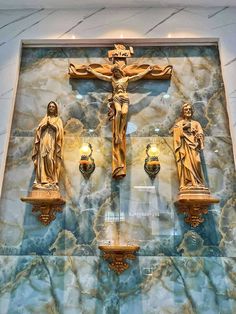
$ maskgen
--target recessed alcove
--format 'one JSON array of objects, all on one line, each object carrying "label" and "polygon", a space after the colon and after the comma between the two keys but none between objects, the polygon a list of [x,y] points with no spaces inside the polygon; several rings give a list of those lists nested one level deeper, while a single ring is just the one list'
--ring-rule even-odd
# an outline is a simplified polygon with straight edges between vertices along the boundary
[{"label": "recessed alcove", "polygon": [[[223,279],[226,271],[221,257],[234,256],[234,249],[229,240],[233,238],[231,220],[235,205],[234,168],[232,145],[229,129],[224,86],[217,40],[186,40],[122,39],[123,43],[134,47],[134,56],[127,61],[148,64],[173,65],[173,74],[171,80],[142,80],[130,84],[128,90],[130,98],[127,139],[127,176],[120,181],[112,180],[112,141],[111,124],[108,120],[106,100],[111,92],[109,83],[96,80],[71,80],[68,75],[69,62],[80,64],[107,63],[107,51],[120,40],[104,40],[58,41],[26,41],[22,44],[20,68],[7,156],[0,209],[2,223],[0,236],[1,244],[0,251],[9,261],[16,256],[20,256],[17,262],[20,268],[24,262],[29,268],[34,266],[47,281],[54,274],[54,278],[61,286],[61,293],[67,294],[66,282],[81,275],[81,285],[85,291],[88,286],[92,309],[96,308],[100,291],[115,291],[114,286],[119,287],[120,296],[126,294],[134,303],[139,293],[145,295],[145,289],[150,289],[150,295],[162,294],[174,300],[176,291],[184,296],[184,288],[174,278],[180,273],[189,278],[195,273],[209,271],[213,263]],[[183,215],[178,214],[174,202],[178,192],[178,180],[173,149],[173,141],[170,130],[179,115],[181,104],[189,100],[195,108],[194,119],[200,122],[204,130],[206,144],[202,157],[202,161],[206,181],[213,195],[220,199],[220,203],[212,206],[205,217],[205,222],[194,229],[185,223]],[[21,202],[20,197],[27,194],[32,185],[34,175],[31,154],[35,127],[46,112],[47,103],[52,100],[59,104],[59,114],[63,121],[65,132],[64,163],[60,179],[60,190],[66,201],[64,209],[49,226],[42,226],[32,212],[30,206]],[[109,270],[98,249],[99,245],[116,245],[118,238],[121,245],[140,246],[136,260],[129,262],[130,266],[119,278]],[[155,143],[159,149],[159,157],[161,169],[153,182],[143,169],[147,143]],[[79,150],[83,143],[91,143],[96,169],[87,181],[79,171]],[[160,286],[161,275],[168,281],[167,288]],[[37,274],[28,272],[27,276],[37,279]],[[97,294],[92,296],[92,289],[96,289]]]}]

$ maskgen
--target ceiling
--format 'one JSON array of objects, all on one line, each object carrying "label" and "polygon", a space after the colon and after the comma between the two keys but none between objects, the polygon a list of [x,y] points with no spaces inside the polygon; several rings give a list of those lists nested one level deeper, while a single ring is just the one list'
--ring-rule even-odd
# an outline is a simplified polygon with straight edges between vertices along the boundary
[{"label": "ceiling", "polygon": [[0,0],[0,9],[16,9],[39,8],[47,8],[64,9],[75,8],[79,9],[94,8],[109,7],[113,8],[124,7],[164,7],[191,6],[214,7],[236,6],[236,0],[178,0]]}]

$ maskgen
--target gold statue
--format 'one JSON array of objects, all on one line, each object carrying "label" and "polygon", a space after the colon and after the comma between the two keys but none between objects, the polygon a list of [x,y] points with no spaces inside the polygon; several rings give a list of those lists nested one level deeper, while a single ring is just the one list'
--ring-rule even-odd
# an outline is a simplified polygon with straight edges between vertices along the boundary
[{"label": "gold statue", "polygon": [[186,102],[182,107],[182,118],[175,124],[173,128],[174,144],[174,148],[178,172],[180,184],[180,189],[195,187],[204,187],[204,181],[201,166],[200,152],[204,147],[204,136],[202,128],[199,122],[192,120],[193,110],[192,105]]},{"label": "gold statue", "polygon": [[174,149],[178,173],[180,185],[179,188],[179,194],[176,202],[174,203],[179,207],[179,212],[187,215],[185,222],[189,223],[192,227],[196,227],[204,221],[203,214],[207,214],[209,204],[218,203],[219,200],[211,196],[209,189],[205,185],[202,170],[200,152],[204,147],[204,136],[202,128],[199,122],[192,120],[193,108],[191,104],[185,103],[182,107],[182,117],[177,121],[172,129],[174,140]]},{"label": "gold statue", "polygon": [[[116,156],[113,159],[113,177],[122,177],[126,175],[125,166],[125,144],[123,144],[125,141],[127,122],[127,118],[129,102],[128,92],[127,94],[128,83],[132,81],[136,81],[142,78],[148,73],[152,71],[152,67],[150,66],[145,70],[135,75],[131,76],[126,76],[122,69],[118,65],[114,65],[111,70],[112,74],[111,76],[105,75],[93,70],[89,65],[86,70],[91,73],[99,79],[111,82],[113,90],[112,95],[110,99],[110,118],[114,120],[113,134],[114,142],[113,149],[114,151],[113,156]],[[124,154],[119,154],[119,150],[124,150]]]},{"label": "gold statue", "polygon": [[78,65],[70,64],[69,69],[69,74],[71,78],[88,79],[97,78],[111,82],[113,91],[110,99],[109,100],[109,109],[108,116],[113,122],[112,163],[112,177],[116,179],[123,178],[126,174],[126,136],[125,138],[127,123],[127,117],[129,102],[129,98],[127,92],[129,82],[141,79],[150,79],[161,80],[170,79],[172,72],[172,66],[168,65],[163,67],[156,65],[151,66],[147,64],[135,64],[127,65],[127,58],[130,58],[134,52],[132,47],[127,48],[122,44],[115,44],[115,49],[108,51],[108,58],[114,64],[90,64],[89,66],[83,65]]},{"label": "gold statue", "polygon": [[111,99],[113,107],[115,111],[114,113],[115,127],[114,133],[115,135],[115,144],[120,144],[125,133],[127,122],[127,117],[129,102],[129,98],[127,93],[128,83],[132,81],[136,81],[144,77],[147,73],[152,71],[152,67],[150,66],[144,71],[132,76],[126,76],[122,69],[118,65],[114,65],[112,69],[112,75],[110,76],[102,74],[92,69],[89,65],[86,70],[91,73],[101,80],[110,81],[112,85],[113,90]]},{"label": "gold statue", "polygon": [[27,197],[22,197],[21,200],[30,204],[33,205],[32,212],[41,212],[38,217],[39,221],[45,225],[50,224],[56,217],[56,212],[62,211],[62,207],[65,203],[65,200],[61,197],[58,185],[59,175],[61,166],[64,135],[62,120],[58,116],[58,107],[55,101],[50,101],[47,107],[47,113],[44,118],[40,122],[36,130],[36,131],[32,156],[35,168],[35,179],[32,190]]},{"label": "gold statue", "polygon": [[34,145],[32,156],[35,168],[35,179],[33,189],[44,188],[58,189],[58,181],[61,165],[62,157],[62,153],[64,134],[62,121],[58,115],[58,107],[55,102],[51,101],[47,107],[47,113],[43,119],[40,122],[36,130]]}]

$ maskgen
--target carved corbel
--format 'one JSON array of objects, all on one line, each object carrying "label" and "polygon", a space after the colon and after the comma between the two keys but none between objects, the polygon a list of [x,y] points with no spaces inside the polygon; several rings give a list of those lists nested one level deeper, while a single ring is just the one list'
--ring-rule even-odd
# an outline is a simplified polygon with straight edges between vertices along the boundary
[{"label": "carved corbel", "polygon": [[139,250],[139,248],[141,247],[132,245],[128,246],[117,245],[111,246],[113,245],[109,245],[105,246],[99,246],[99,250],[103,251],[103,256],[104,260],[108,260],[109,266],[110,269],[114,271],[119,275],[127,269],[129,268],[129,264],[124,260],[128,259],[132,260],[136,259],[135,253]]},{"label": "carved corbel", "polygon": [[21,200],[28,203],[32,205],[32,212],[40,212],[38,219],[42,224],[47,225],[51,223],[56,217],[56,213],[62,211],[62,207],[65,203],[65,201],[60,195],[59,191],[47,190],[32,190],[27,197],[22,197]]}]

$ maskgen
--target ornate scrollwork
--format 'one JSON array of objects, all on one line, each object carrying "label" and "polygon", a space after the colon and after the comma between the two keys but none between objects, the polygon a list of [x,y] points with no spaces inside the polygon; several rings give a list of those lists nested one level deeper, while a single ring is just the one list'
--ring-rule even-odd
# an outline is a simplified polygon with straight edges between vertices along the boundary
[{"label": "ornate scrollwork", "polygon": [[103,256],[104,260],[107,260],[109,263],[109,268],[114,271],[118,274],[120,274],[129,268],[129,264],[124,260],[128,259],[132,260],[136,259],[135,252],[139,251],[139,246],[133,246],[135,245],[127,246],[117,245],[113,246],[109,245],[107,246],[99,246],[99,249],[103,251],[104,255]]}]

